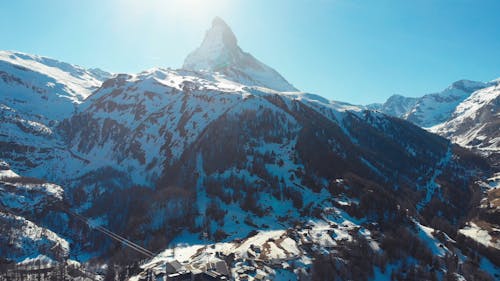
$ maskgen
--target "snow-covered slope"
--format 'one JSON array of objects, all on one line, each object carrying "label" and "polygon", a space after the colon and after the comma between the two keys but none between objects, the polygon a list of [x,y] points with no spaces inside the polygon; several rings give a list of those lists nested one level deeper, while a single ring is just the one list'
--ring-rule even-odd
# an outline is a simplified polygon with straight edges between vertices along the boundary
[{"label": "snow-covered slope", "polygon": [[59,122],[74,113],[79,104],[95,90],[101,86],[103,80],[110,78],[111,74],[98,69],[87,70],[80,67],[48,58],[16,52],[0,51],[0,158],[7,159],[16,170],[22,173],[27,173],[31,176],[41,176],[46,177],[48,171],[53,170],[41,165],[53,158],[64,159],[71,158],[54,129]]},{"label": "snow-covered slope", "polygon": [[81,167],[75,168],[82,175],[91,171],[107,167],[113,167],[125,172],[138,184],[152,184],[159,178],[166,165],[173,165],[186,151],[207,129],[210,124],[227,114],[235,114],[270,107],[272,112],[279,110],[267,101],[268,97],[276,95],[282,96],[289,102],[296,100],[327,111],[328,116],[333,118],[345,110],[362,111],[359,107],[343,103],[329,101],[315,95],[297,92],[284,94],[265,88],[250,88],[237,82],[229,81],[225,75],[210,73],[201,74],[193,71],[164,69],[152,69],[135,75],[121,75],[109,80],[80,106],[81,112],[62,122],[59,129],[69,141],[72,152],[87,160]]},{"label": "snow-covered slope", "polygon": [[62,206],[63,198],[63,190],[60,186],[37,179],[22,177],[12,171],[6,162],[0,160],[0,257],[17,261],[21,261],[27,258],[43,255],[48,256],[55,260],[66,259],[69,255],[69,243],[53,231],[64,233],[68,222],[68,218],[57,209]]},{"label": "snow-covered slope", "polygon": [[4,178],[14,178],[19,177],[19,175],[11,170],[10,166],[7,162],[0,160],[0,180]]},{"label": "snow-covered slope", "polygon": [[2,104],[0,104],[0,158],[8,160],[17,172],[28,176],[44,178],[49,180],[54,179],[53,174],[57,174],[59,179],[65,176],[74,172],[70,169],[72,161],[81,162],[78,158],[73,157],[56,131],[55,127],[57,122],[47,121],[46,117],[39,115],[34,115],[20,111]]},{"label": "snow-covered slope", "polygon": [[500,149],[500,82],[494,81],[491,86],[476,91],[456,107],[450,119],[443,123],[430,128],[431,131],[440,134],[465,147],[477,149],[487,154],[498,153]]},{"label": "snow-covered slope", "polygon": [[474,91],[488,86],[487,83],[478,82],[466,80],[461,80],[454,83],[447,88],[440,92],[426,95],[418,98],[409,98],[396,95],[391,97],[383,105],[377,104],[369,105],[368,108],[379,110],[384,113],[407,120],[425,128],[439,124],[448,120],[451,116],[458,104],[467,99]]},{"label": "snow-covered slope", "polygon": [[[263,227],[281,227],[288,224],[307,210],[331,206],[331,201],[321,205],[319,198],[330,198],[329,187],[338,180],[356,175],[392,192],[420,206],[418,211],[424,214],[439,203],[454,209],[464,203],[448,197],[446,190],[452,188],[458,193],[468,193],[467,189],[450,184],[454,177],[462,177],[460,170],[469,169],[446,140],[404,121],[344,103],[332,102],[315,95],[304,93],[285,93],[259,87],[249,87],[230,81],[223,75],[182,70],[153,69],[136,75],[121,75],[109,80],[82,104],[80,112],[63,121],[58,128],[72,153],[86,160],[83,166],[70,167],[74,172],[73,191],[82,194],[81,209],[90,213],[103,223],[112,222],[122,233],[144,228],[159,230],[176,225],[191,232],[189,237],[197,236],[203,223],[203,213],[218,212],[213,206],[231,214],[220,218],[210,226],[210,233],[221,231],[231,238],[245,237],[249,231]],[[121,215],[123,206],[109,202],[129,202],[139,200],[134,205],[134,210],[147,202],[148,207],[139,213],[128,213],[144,219],[129,220]],[[149,233],[137,233],[138,237],[150,241]],[[456,213],[447,213],[452,217],[460,214],[458,208]],[[126,194],[124,188],[131,188]],[[361,191],[355,195],[359,199]]]},{"label": "snow-covered slope", "polygon": [[183,68],[189,70],[219,72],[223,74],[231,80],[250,86],[261,86],[280,91],[298,91],[277,72],[273,69],[259,61],[250,54],[245,52],[238,46],[236,38],[229,26],[221,18],[214,18],[211,29],[206,32],[205,37],[200,47],[187,56],[184,62]]},{"label": "snow-covered slope", "polygon": [[69,243],[47,228],[41,227],[31,221],[19,216],[4,212],[0,210],[0,227],[1,231],[0,240],[0,257],[7,259],[11,259],[19,262],[31,257],[35,257],[39,255],[49,256],[55,260],[61,260],[69,257]]},{"label": "snow-covered slope", "polygon": [[498,154],[500,142],[499,83],[498,79],[487,83],[464,80],[457,81],[441,92],[427,95],[419,98],[411,98],[399,96],[392,96],[383,104],[370,104],[367,108],[410,121],[434,133],[441,135],[462,146],[476,150],[490,157],[494,164],[500,163],[500,158]]},{"label": "snow-covered slope", "polygon": [[61,120],[69,116],[74,110],[74,106],[82,101],[101,85],[103,79],[108,79],[111,75],[105,72],[97,70],[87,70],[80,67],[57,61],[49,58],[25,54],[16,52],[0,51],[0,104],[13,108],[22,113],[26,113],[39,116],[48,120]]}]

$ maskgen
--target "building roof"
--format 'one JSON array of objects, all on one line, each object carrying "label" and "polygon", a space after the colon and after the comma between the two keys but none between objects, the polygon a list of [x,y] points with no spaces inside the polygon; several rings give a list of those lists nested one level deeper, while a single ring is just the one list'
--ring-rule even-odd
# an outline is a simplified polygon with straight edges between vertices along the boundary
[{"label": "building roof", "polygon": [[215,270],[219,273],[225,276],[230,276],[230,273],[228,268],[226,262],[222,261],[219,261],[215,262]]},{"label": "building roof", "polygon": [[168,262],[165,265],[167,274],[168,273],[175,273],[183,270],[183,266],[182,265],[179,261],[175,260]]},{"label": "building roof", "polygon": [[256,281],[257,280],[264,280],[265,278],[265,276],[263,274],[259,273],[255,276]]}]

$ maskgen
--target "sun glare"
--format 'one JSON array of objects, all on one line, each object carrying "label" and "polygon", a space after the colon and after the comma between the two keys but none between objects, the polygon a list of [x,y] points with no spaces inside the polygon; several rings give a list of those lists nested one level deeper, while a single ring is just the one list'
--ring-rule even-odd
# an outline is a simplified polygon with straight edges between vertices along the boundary
[{"label": "sun glare", "polygon": [[176,21],[183,20],[195,23],[199,21],[204,21],[217,15],[224,12],[230,5],[231,1],[225,0],[215,0],[213,1],[203,0],[126,0],[119,2],[117,11],[121,20],[130,23],[134,23],[143,21],[164,22],[169,20],[169,18],[175,18]]}]

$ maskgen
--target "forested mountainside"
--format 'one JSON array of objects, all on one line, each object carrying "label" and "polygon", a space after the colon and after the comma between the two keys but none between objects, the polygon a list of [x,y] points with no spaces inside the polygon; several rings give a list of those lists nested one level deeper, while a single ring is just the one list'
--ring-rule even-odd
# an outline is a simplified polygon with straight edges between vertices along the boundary
[{"label": "forested mountainside", "polygon": [[[67,115],[53,117],[51,107],[40,107],[35,114],[26,108],[28,102],[12,102],[18,90],[34,96],[43,95],[9,79],[2,87],[2,126],[0,156],[5,162],[0,165],[0,212],[3,230],[0,242],[3,276],[21,276],[35,262],[47,264],[44,270],[59,278],[81,277],[141,280],[173,274],[205,274],[237,280],[266,278],[276,280],[350,280],[396,279],[401,280],[494,280],[499,278],[498,203],[495,196],[499,180],[496,168],[488,159],[405,120],[359,106],[327,100],[317,95],[294,91],[288,83],[267,70],[245,73],[250,79],[233,76],[235,69],[246,68],[249,57],[237,55],[241,50],[228,26],[216,18],[203,43],[187,61],[196,61],[196,66],[178,70],[155,68],[136,74],[100,74],[79,68],[94,84],[79,82],[86,90],[63,103]],[[28,56],[37,63],[26,63],[22,74],[5,67],[6,77],[22,76],[26,73],[45,73],[40,63],[73,75],[74,67],[45,58]],[[213,48],[219,58],[230,58],[228,68],[213,68]],[[267,81],[287,84],[284,90]],[[137,243],[137,247],[119,238],[114,234]],[[47,90],[46,95],[61,96]],[[60,87],[69,91],[71,84]]]}]

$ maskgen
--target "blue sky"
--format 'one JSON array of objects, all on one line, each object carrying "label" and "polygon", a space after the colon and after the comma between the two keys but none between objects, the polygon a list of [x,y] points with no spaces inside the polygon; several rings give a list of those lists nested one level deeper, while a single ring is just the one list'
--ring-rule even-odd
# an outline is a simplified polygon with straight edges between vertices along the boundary
[{"label": "blue sky", "polygon": [[316,93],[331,99],[361,104],[383,101],[392,94],[416,96],[441,90],[456,80],[467,79],[486,81],[500,77],[500,1],[494,0],[252,0],[99,0],[76,1],[56,0],[35,1],[17,0],[2,2],[0,10],[0,49],[14,50],[47,56],[88,67],[98,67],[114,72],[136,72],[156,66],[177,68],[181,66],[185,56],[199,45],[214,16],[221,16],[233,29],[243,49],[277,70],[300,90]]}]

